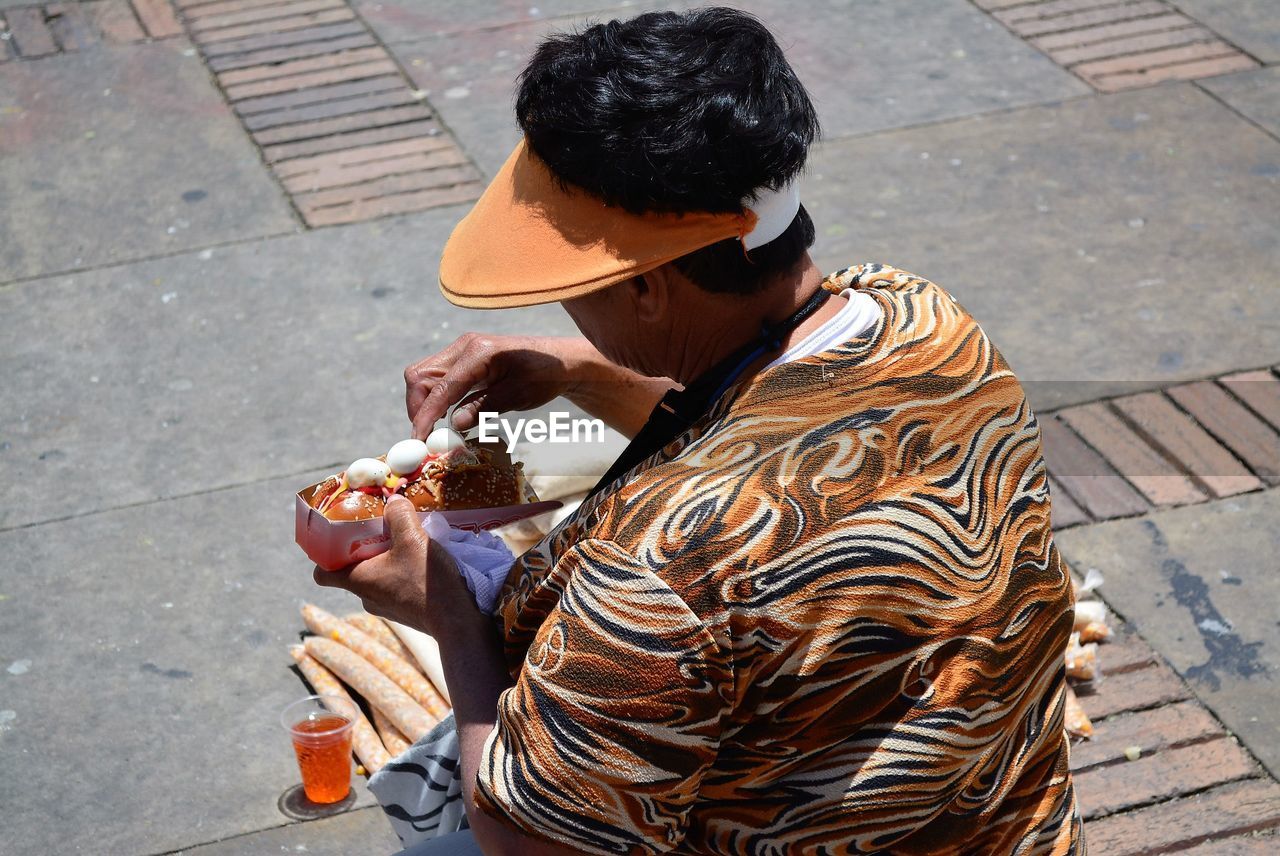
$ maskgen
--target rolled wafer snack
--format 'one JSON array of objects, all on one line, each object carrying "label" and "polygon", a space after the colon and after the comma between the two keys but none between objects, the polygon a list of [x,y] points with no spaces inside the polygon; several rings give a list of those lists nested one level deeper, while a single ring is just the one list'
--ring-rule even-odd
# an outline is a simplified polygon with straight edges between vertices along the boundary
[{"label": "rolled wafer snack", "polygon": [[1106,623],[1107,611],[1105,604],[1096,600],[1082,600],[1076,602],[1074,613],[1074,629],[1078,630],[1091,623]]},{"label": "rolled wafer snack", "polygon": [[394,758],[406,750],[411,744],[378,708],[372,706],[371,710],[374,727],[390,755]]},{"label": "rolled wafer snack", "polygon": [[388,625],[405,644],[424,673],[441,694],[447,703],[452,703],[444,677],[443,668],[438,645],[430,635],[389,620]]},{"label": "rolled wafer snack", "polygon": [[1078,582],[1073,575],[1072,577],[1073,596],[1078,600],[1099,588],[1104,582],[1104,578],[1101,572],[1095,568],[1091,568],[1087,572],[1082,582]]},{"label": "rolled wafer snack", "polygon": [[324,610],[311,604],[305,604],[302,608],[302,614],[307,627],[314,633],[341,643],[374,666],[413,698],[436,720],[443,719],[449,713],[449,706],[428,680],[408,662],[399,657],[372,637]]},{"label": "rolled wafer snack", "polygon": [[418,664],[410,651],[381,618],[366,612],[350,613],[342,618],[346,622],[361,631],[372,637],[411,665],[420,670]]},{"label": "rolled wafer snack", "polygon": [[1098,642],[1104,641],[1110,638],[1112,634],[1111,630],[1105,623],[1099,622],[1090,622],[1079,629],[1080,639],[1082,643]]},{"label": "rolled wafer snack", "polygon": [[1094,730],[1091,722],[1071,687],[1067,686],[1065,692],[1064,717],[1064,727],[1069,736],[1090,739]]},{"label": "rolled wafer snack", "polygon": [[305,639],[306,652],[326,666],[358,693],[372,706],[381,710],[394,725],[409,739],[415,742],[431,730],[438,722],[400,687],[357,654],[335,641],[316,636]]},{"label": "rolled wafer snack", "polygon": [[1072,633],[1065,654],[1066,670],[1068,677],[1084,681],[1093,681],[1099,677],[1097,666],[1097,643],[1093,642],[1081,645],[1079,633]]},{"label": "rolled wafer snack", "polygon": [[[360,712],[352,729],[352,748],[361,763],[371,775],[376,772],[391,760],[391,755],[365,716]],[[303,645],[290,645],[289,650],[310,686],[318,695],[336,695],[354,701],[348,692],[332,673],[314,658],[307,654]]]}]

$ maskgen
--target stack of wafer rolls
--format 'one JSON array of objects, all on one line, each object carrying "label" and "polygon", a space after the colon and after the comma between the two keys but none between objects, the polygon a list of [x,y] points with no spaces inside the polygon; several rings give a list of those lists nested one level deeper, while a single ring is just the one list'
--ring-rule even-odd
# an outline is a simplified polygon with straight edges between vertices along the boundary
[{"label": "stack of wafer rolls", "polygon": [[1068,685],[1065,690],[1064,707],[1064,728],[1070,736],[1087,739],[1093,735],[1093,725],[1072,688]]},{"label": "stack of wafer rolls", "polygon": [[1073,593],[1076,599],[1072,632],[1064,656],[1068,683],[1065,702],[1065,729],[1071,737],[1087,739],[1093,735],[1093,726],[1076,696],[1072,683],[1085,685],[1094,692],[1103,674],[1098,662],[1098,643],[1108,641],[1113,634],[1108,622],[1107,606],[1100,600],[1094,599],[1096,590],[1104,583],[1103,575],[1097,569],[1090,569],[1082,582],[1072,578]]},{"label": "stack of wafer rolls", "polygon": [[449,703],[450,699],[448,687],[444,679],[443,667],[438,645],[431,636],[415,629],[393,622],[388,621],[387,624],[394,632],[425,674]]},{"label": "stack of wafer rolls", "polygon": [[399,755],[412,744],[403,735],[378,708],[374,707],[372,713],[374,727],[387,751],[393,756]]},{"label": "stack of wafer rolls", "polygon": [[290,652],[316,694],[357,695],[369,710],[369,719],[362,714],[353,731],[353,752],[371,775],[418,740],[450,713],[450,705],[418,666],[415,658],[381,618],[363,613],[348,615],[345,620],[311,604],[302,606],[302,616],[308,630],[315,635],[306,638],[302,645],[292,646]]},{"label": "stack of wafer rolls", "polygon": [[[369,635],[318,607],[308,604],[303,607],[302,614],[308,629],[317,635],[339,643],[367,661],[422,706],[435,722],[448,715],[449,707],[429,680],[407,660],[401,657]],[[383,709],[384,714],[392,714],[389,710]]]},{"label": "stack of wafer rolls", "polygon": [[1079,633],[1072,633],[1069,639],[1065,655],[1066,670],[1068,678],[1084,681],[1093,681],[1100,676],[1097,664],[1097,643],[1081,644]]},{"label": "stack of wafer rolls", "polygon": [[364,612],[346,614],[343,618],[347,623],[375,639],[398,656],[410,663],[415,663],[415,658],[383,619]]}]

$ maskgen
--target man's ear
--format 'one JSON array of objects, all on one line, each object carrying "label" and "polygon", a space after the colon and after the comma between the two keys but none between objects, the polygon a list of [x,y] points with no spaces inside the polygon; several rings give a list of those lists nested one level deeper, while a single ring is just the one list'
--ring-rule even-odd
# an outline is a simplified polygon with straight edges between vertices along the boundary
[{"label": "man's ear", "polygon": [[667,317],[667,310],[673,296],[673,289],[678,287],[674,270],[671,265],[666,264],[635,277],[628,282],[628,292],[633,304],[636,318],[641,322],[656,323],[664,321]]}]

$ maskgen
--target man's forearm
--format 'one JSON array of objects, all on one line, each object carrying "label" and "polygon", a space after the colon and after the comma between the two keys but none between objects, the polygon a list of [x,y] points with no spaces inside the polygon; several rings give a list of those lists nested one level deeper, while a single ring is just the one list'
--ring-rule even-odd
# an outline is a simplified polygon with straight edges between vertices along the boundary
[{"label": "man's forearm", "polygon": [[483,744],[496,723],[498,696],[511,685],[495,626],[487,622],[483,624],[469,623],[456,631],[438,639],[446,681],[450,689],[456,726],[460,737],[463,791],[470,815],[474,800],[475,778]]},{"label": "man's forearm", "polygon": [[576,349],[576,361],[572,368],[574,380],[566,395],[573,403],[630,439],[637,434],[662,396],[677,384],[670,379],[646,377],[609,361],[584,339]]},{"label": "man's forearm", "polygon": [[438,638],[446,681],[450,689],[459,739],[463,795],[469,823],[481,851],[487,855],[516,854],[523,856],[559,856],[573,852],[530,837],[479,809],[475,801],[476,780],[485,742],[496,725],[498,697],[511,683],[496,628],[486,619],[482,622],[470,622]]}]

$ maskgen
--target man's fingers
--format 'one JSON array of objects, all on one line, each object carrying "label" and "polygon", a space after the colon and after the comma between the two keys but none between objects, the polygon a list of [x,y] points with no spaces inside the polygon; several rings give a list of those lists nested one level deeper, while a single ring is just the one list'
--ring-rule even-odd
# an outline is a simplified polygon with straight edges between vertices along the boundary
[{"label": "man's fingers", "polygon": [[412,420],[435,382],[446,376],[454,362],[470,345],[474,337],[470,333],[459,337],[441,351],[406,368],[404,375],[406,383],[406,401],[408,417]]},{"label": "man's fingers", "polygon": [[405,373],[406,391],[406,406],[408,415],[411,420],[421,407],[430,390],[446,370],[435,365],[423,367],[419,364],[408,368]]},{"label": "man's fingers", "polygon": [[434,428],[439,419],[444,415],[453,402],[450,394],[455,382],[448,377],[439,380],[432,386],[411,418],[413,426],[412,437],[425,440]]},{"label": "man's fingers", "polygon": [[451,417],[452,428],[460,432],[468,431],[477,425],[479,420],[478,414],[489,399],[489,390],[474,390],[455,407]]},{"label": "man's fingers", "polygon": [[354,566],[349,567],[334,571],[326,570],[317,565],[313,571],[313,580],[317,585],[325,587],[336,587],[350,590],[350,574]]},{"label": "man's fingers", "polygon": [[447,412],[448,408],[466,396],[472,389],[488,379],[490,370],[490,356],[485,353],[470,353],[456,360],[447,375],[434,383],[415,414],[412,415],[414,437],[424,439],[429,435],[436,422]]},{"label": "man's fingers", "polygon": [[325,571],[317,567],[312,576],[317,585],[344,589],[362,598],[372,595],[385,580],[386,571],[383,566],[388,561],[389,553],[384,553],[337,571]]},{"label": "man's fingers", "polygon": [[385,506],[384,515],[392,540],[392,549],[405,545],[411,545],[425,538],[415,507],[411,501],[398,495],[389,498]]},{"label": "man's fingers", "polygon": [[457,405],[452,414],[453,427],[460,431],[466,431],[478,425],[480,411],[503,413],[514,410],[524,410],[528,402],[527,387],[508,381],[499,381],[496,385],[470,391]]}]

